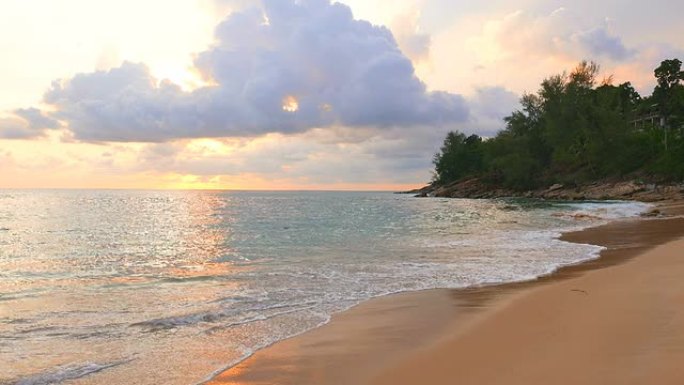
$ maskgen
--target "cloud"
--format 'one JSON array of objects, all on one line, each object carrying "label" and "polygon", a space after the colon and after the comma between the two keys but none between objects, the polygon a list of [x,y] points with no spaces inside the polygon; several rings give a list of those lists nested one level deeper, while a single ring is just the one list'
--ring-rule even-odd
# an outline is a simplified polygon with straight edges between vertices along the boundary
[{"label": "cloud", "polygon": [[469,120],[452,127],[421,126],[415,127],[314,129],[305,133],[291,134],[274,133],[251,139],[231,138],[182,140],[173,142],[148,144],[139,152],[135,172],[153,171],[160,174],[171,173],[200,176],[205,179],[220,178],[227,180],[246,174],[255,175],[272,180],[285,179],[311,185],[322,185],[353,181],[357,183],[412,183],[429,180],[432,156],[439,147],[449,129],[458,129],[468,134],[475,133],[489,137],[504,127],[503,118],[519,107],[518,95],[500,87],[479,88],[474,95],[466,99],[471,114]]},{"label": "cloud", "polygon": [[29,128],[33,130],[51,129],[55,129],[60,128],[60,123],[56,120],[48,116],[44,113],[38,109],[34,108],[28,108],[26,109],[18,109],[14,111],[15,115],[23,119],[27,122]]},{"label": "cloud", "polygon": [[[527,3],[522,10],[501,15],[481,14],[465,18],[441,31],[432,31],[431,73],[421,75],[430,84],[441,84],[449,90],[457,90],[470,94],[482,87],[503,86],[519,94],[536,91],[543,78],[574,68],[581,60],[593,60],[599,63],[606,74],[614,74],[617,67],[627,65],[640,59],[643,44],[650,44],[631,37],[624,27],[621,20],[607,19],[603,13],[590,12],[574,3],[568,8],[553,8],[553,4],[537,2],[536,6]],[[633,80],[621,78],[615,78],[620,81]]]},{"label": "cloud", "polygon": [[630,58],[633,52],[625,46],[620,37],[615,35],[609,30],[608,21],[604,19],[601,24],[597,25],[569,10],[564,8],[559,8],[548,14],[538,14],[521,11],[512,12],[501,19],[491,21],[486,24],[483,35],[478,41],[479,44],[496,45],[500,51],[507,56],[516,55],[527,56],[527,60],[532,56],[556,55],[572,57],[575,61],[583,58],[604,59],[619,61]]},{"label": "cloud", "polygon": [[409,58],[415,62],[420,62],[428,59],[430,54],[431,39],[430,35],[421,31],[419,26],[420,16],[420,11],[413,9],[397,16],[391,24],[391,29],[401,49]]},{"label": "cloud", "polygon": [[449,126],[467,120],[467,108],[462,97],[448,92],[428,92],[425,85],[415,74],[412,62],[402,53],[390,30],[354,19],[348,6],[326,0],[263,0],[263,7],[252,7],[233,13],[215,29],[216,42],[211,48],[198,54],[195,61],[196,68],[209,85],[187,92],[169,81],[155,79],[145,65],[127,62],[110,70],[79,74],[70,79],[54,82],[43,100],[56,110],[49,115],[66,122],[77,139],[95,141],[158,142],[184,138],[215,137],[253,137],[275,132],[290,134],[322,127],[409,127],[423,125]]},{"label": "cloud", "polygon": [[30,129],[25,121],[14,117],[4,118],[0,119],[0,138],[7,139],[26,139],[35,137],[40,136],[40,133]]},{"label": "cloud", "polygon": [[521,96],[502,87],[483,87],[476,90],[475,94],[471,97],[468,100],[471,111],[471,118],[467,128],[462,131],[472,133],[476,133],[482,136],[492,137],[506,125],[503,122],[504,117],[509,116],[515,110],[520,108],[519,100]]},{"label": "cloud", "polygon": [[0,119],[0,138],[9,139],[27,139],[39,137],[44,134],[44,130],[60,128],[60,123],[56,120],[48,116],[37,108],[28,108],[26,109],[17,109],[13,111],[10,117]]},{"label": "cloud", "polygon": [[[360,143],[335,143],[305,134],[290,135],[270,134],[244,143],[236,143],[232,140],[204,139],[170,143],[150,143],[140,151],[135,172],[154,172],[160,174],[194,175],[209,179],[219,177],[226,179],[237,178],[244,174],[254,175],[273,180],[288,180],[310,185],[322,185],[347,182],[383,184],[390,183],[411,183],[417,180],[429,180],[430,162],[435,143],[423,144],[432,140],[422,140],[417,144],[408,137],[385,138],[377,136]],[[211,148],[225,148],[216,152]],[[205,147],[204,141],[210,142]]]},{"label": "cloud", "polygon": [[608,30],[604,27],[598,27],[588,30],[579,32],[573,35],[571,39],[577,43],[593,57],[607,57],[615,61],[620,61],[633,57],[634,51],[627,48],[620,37],[610,34]]}]

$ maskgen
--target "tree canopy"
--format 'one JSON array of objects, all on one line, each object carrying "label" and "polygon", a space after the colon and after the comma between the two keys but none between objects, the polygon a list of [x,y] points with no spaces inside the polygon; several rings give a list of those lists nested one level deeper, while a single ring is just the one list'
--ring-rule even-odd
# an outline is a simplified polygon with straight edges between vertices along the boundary
[{"label": "tree canopy", "polygon": [[492,138],[484,139],[476,135],[467,136],[459,132],[449,132],[441,149],[434,157],[435,173],[434,181],[439,184],[446,184],[467,177],[476,176],[505,187],[520,189],[528,189],[556,183],[578,184],[608,177],[624,177],[632,173],[651,178],[674,180],[684,180],[684,74],[681,60],[671,59],[662,62],[654,72],[658,84],[651,96],[642,98],[629,82],[613,85],[611,77],[598,81],[599,67],[596,63],[584,61],[570,72],[552,76],[543,80],[537,93],[524,95],[520,101],[522,107],[504,119],[505,128]]}]

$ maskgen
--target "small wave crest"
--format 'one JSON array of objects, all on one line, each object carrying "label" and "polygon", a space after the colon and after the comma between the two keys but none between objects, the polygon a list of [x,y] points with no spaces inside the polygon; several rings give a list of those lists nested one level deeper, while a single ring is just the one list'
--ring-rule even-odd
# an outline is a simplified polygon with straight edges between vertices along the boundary
[{"label": "small wave crest", "polygon": [[150,332],[154,332],[186,326],[190,326],[202,323],[220,323],[219,325],[210,329],[210,331],[242,325],[260,321],[264,321],[278,316],[311,309],[316,305],[315,301],[298,303],[280,304],[242,309],[220,310],[179,316],[162,318],[139,322],[131,324],[132,327],[141,327]]},{"label": "small wave crest", "polygon": [[57,384],[66,381],[79,379],[105,370],[131,362],[134,359],[127,359],[114,362],[102,364],[100,363],[86,363],[60,367],[54,369],[43,373],[19,379],[10,383],[17,385],[44,385]]},{"label": "small wave crest", "polygon": [[590,219],[609,220],[631,218],[636,217],[650,209],[652,205],[640,202],[614,201],[606,201],[604,202],[592,202],[570,203],[562,205],[571,209],[569,213],[563,213],[569,216],[579,219]]}]

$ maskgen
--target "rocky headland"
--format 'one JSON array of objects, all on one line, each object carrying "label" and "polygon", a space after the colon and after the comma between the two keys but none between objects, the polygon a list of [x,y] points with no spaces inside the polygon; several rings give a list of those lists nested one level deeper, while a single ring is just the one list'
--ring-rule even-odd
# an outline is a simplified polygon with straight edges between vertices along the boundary
[{"label": "rocky headland", "polygon": [[487,183],[479,178],[468,178],[444,185],[430,184],[422,188],[404,192],[408,194],[414,194],[418,197],[433,197],[483,199],[513,197],[554,200],[632,200],[646,202],[656,202],[670,200],[681,200],[684,196],[684,184],[667,184],[649,183],[636,180],[620,181],[600,181],[586,184],[569,186],[569,185],[556,184],[539,189],[523,191],[504,188]]}]

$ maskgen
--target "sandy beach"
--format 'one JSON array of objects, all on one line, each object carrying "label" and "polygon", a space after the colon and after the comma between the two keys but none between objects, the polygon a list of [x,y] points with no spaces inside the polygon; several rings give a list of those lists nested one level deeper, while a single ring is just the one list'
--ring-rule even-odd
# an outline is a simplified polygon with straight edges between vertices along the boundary
[{"label": "sandy beach", "polygon": [[552,275],[532,282],[462,290],[437,290],[400,294],[374,299],[335,316],[329,324],[260,351],[237,366],[222,373],[209,383],[216,384],[495,384],[679,384],[684,373],[684,328],[684,279],[684,227],[684,219],[676,217],[683,212],[681,204],[663,204],[660,209],[675,217],[624,221],[565,235],[563,239],[574,242],[597,244],[608,247],[597,260],[564,268]]}]

